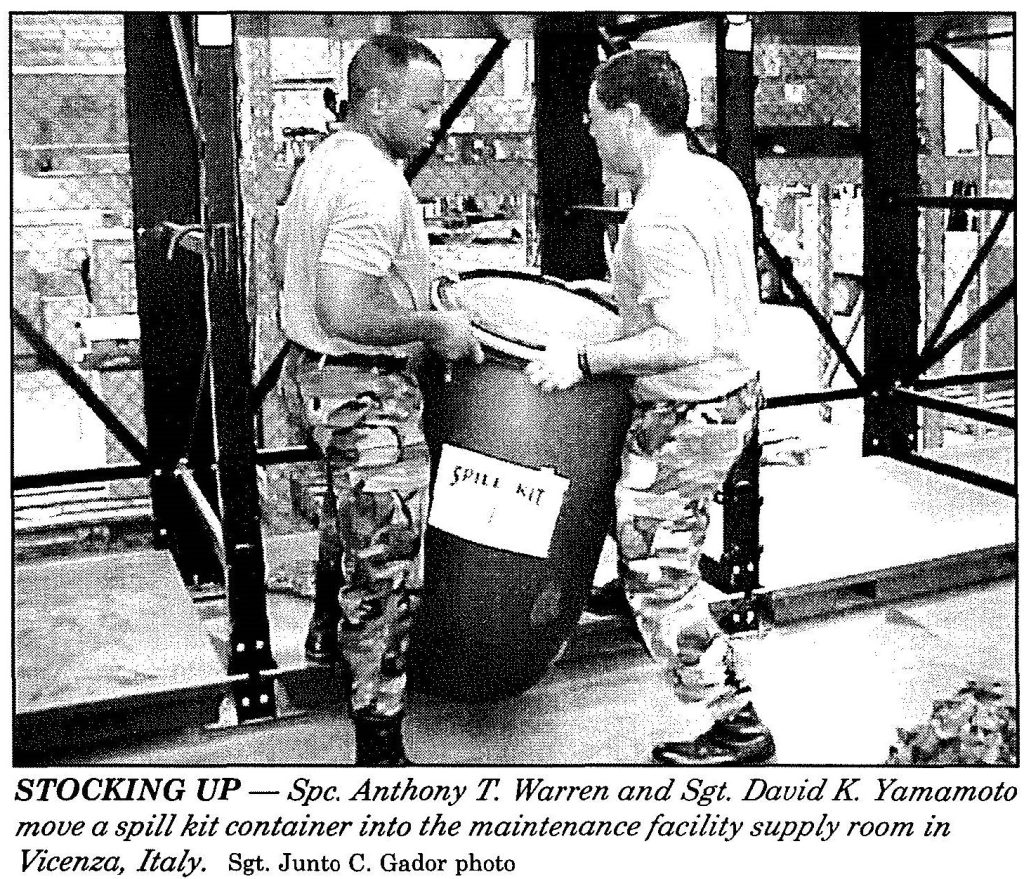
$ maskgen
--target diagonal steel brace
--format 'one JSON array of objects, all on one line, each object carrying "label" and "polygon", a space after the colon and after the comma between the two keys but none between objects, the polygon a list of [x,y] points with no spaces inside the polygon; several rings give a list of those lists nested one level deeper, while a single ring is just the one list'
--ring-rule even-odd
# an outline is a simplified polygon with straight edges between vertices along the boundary
[{"label": "diagonal steel brace", "polygon": [[801,306],[808,314],[822,336],[833,350],[840,361],[858,386],[864,386],[864,377],[833,329],[829,321],[820,313],[792,270],[778,252],[763,230],[757,232],[757,243]]},{"label": "diagonal steel brace", "polygon": [[292,345],[291,341],[286,339],[263,374],[258,381],[253,391],[253,410],[258,410],[280,377],[286,357]]},{"label": "diagonal steel brace", "polygon": [[990,233],[976,255],[953,295],[945,307],[939,320],[929,336],[922,349],[921,358],[927,357],[933,349],[945,331],[952,316],[960,304],[968,289],[977,276],[983,263],[993,249],[1000,234],[1005,226],[1009,216],[1008,212],[1002,212],[998,218]]},{"label": "diagonal steel brace", "polygon": [[447,136],[452,125],[481,86],[512,41],[499,31],[494,43],[486,54],[477,68],[446,110],[442,114],[439,127],[427,145],[410,161],[405,173],[407,180],[411,182],[418,174],[434,154],[438,146]]},{"label": "diagonal steel brace", "polygon": [[35,327],[30,320],[16,308],[12,308],[12,316],[15,327],[45,363],[56,371],[59,375],[89,407],[104,425],[136,460],[145,466],[149,466],[150,458],[148,449],[123,423],[104,400],[98,396],[92,388]]},{"label": "diagonal steel brace", "polygon": [[981,306],[942,342],[933,347],[930,352],[923,352],[917,359],[912,369],[907,373],[913,378],[923,375],[927,370],[940,361],[958,344],[970,335],[1011,300],[1015,295],[1015,279],[1005,286],[994,296]]},{"label": "diagonal steel brace", "polygon": [[1015,127],[1015,114],[1013,108],[979,77],[958,59],[949,48],[937,39],[934,38],[924,43],[925,47],[931,50],[937,57],[960,77],[977,95],[997,112],[1011,127]]}]

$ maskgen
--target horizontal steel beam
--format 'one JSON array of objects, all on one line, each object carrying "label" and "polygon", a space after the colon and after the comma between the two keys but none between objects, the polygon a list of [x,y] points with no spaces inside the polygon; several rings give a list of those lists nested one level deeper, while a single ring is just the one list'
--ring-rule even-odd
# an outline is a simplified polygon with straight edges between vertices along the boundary
[{"label": "horizontal steel beam", "polygon": [[565,209],[566,218],[587,218],[608,224],[620,224],[626,221],[629,212],[629,208],[621,208],[609,206],[593,205],[573,205]]},{"label": "horizontal steel beam", "polygon": [[1016,426],[1016,420],[1015,416],[988,410],[946,398],[922,393],[897,386],[892,392],[894,396],[905,401],[927,408],[1014,430]]},{"label": "horizontal steel beam", "polygon": [[916,466],[927,471],[953,478],[966,483],[1011,497],[1016,497],[1016,484],[954,465],[932,459],[915,453],[900,457],[895,457],[898,461]]},{"label": "horizontal steel beam", "polygon": [[957,209],[990,210],[1011,211],[1015,210],[1015,199],[1010,197],[982,196],[940,196],[909,195],[905,196],[896,196],[893,201],[897,204],[911,204],[920,208]]},{"label": "horizontal steel beam", "polygon": [[924,378],[916,380],[911,383],[912,388],[916,390],[925,390],[934,388],[1011,380],[1016,381],[1016,369],[990,369],[930,378]]},{"label": "horizontal steel beam", "polygon": [[[860,156],[832,156],[822,155],[810,156],[769,154],[757,156],[758,181],[764,185],[777,186],[803,186],[814,182],[836,186],[853,181],[859,181],[862,173],[862,161]],[[980,162],[978,155],[945,156],[943,165],[948,179],[971,179],[978,175]],[[991,178],[1009,178],[1013,176],[1015,166],[1013,156],[990,156],[986,158]],[[919,157],[920,178],[926,179],[928,171],[926,164],[935,158],[923,153]],[[976,207],[971,204],[963,204],[965,208]]]},{"label": "horizontal steel beam", "polygon": [[[966,45],[989,42],[1000,39],[1011,38],[1015,35],[1013,31],[998,31],[996,32],[980,32],[960,34],[936,38],[936,41],[948,46],[955,45]],[[922,47],[927,47],[927,42],[918,44]]]},{"label": "horizontal steel beam", "polygon": [[863,398],[865,394],[864,390],[856,388],[828,391],[808,392],[785,395],[779,395],[767,398],[763,407],[764,410],[776,409],[809,404],[813,404]]},{"label": "horizontal steel beam", "polygon": [[125,479],[148,477],[152,475],[146,468],[139,464],[132,465],[115,465],[104,467],[58,471],[50,473],[42,473],[15,475],[12,480],[13,491],[42,488],[48,488]]},{"label": "horizontal steel beam", "polygon": [[322,456],[308,446],[303,445],[299,446],[291,446],[266,449],[257,449],[256,456],[257,463],[262,466],[278,464],[288,464],[319,461]]},{"label": "horizontal steel beam", "polygon": [[714,13],[668,13],[647,15],[632,21],[618,23],[607,26],[606,30],[610,36],[628,39],[641,36],[654,30],[708,20],[714,17]]}]

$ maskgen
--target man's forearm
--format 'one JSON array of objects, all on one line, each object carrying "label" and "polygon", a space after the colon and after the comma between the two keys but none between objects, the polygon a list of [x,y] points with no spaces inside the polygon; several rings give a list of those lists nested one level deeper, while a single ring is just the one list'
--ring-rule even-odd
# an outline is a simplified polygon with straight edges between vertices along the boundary
[{"label": "man's forearm", "polygon": [[590,369],[593,374],[605,373],[638,376],[656,374],[671,371],[696,362],[697,358],[685,353],[683,340],[674,332],[662,326],[653,326],[636,335],[601,343],[586,345],[586,351]]},{"label": "man's forearm", "polygon": [[440,338],[444,331],[442,318],[437,312],[419,311],[400,305],[383,286],[381,279],[337,266],[321,264],[319,272],[316,308],[318,318],[323,328],[329,335],[360,344],[379,346],[400,345],[415,342],[432,342]]},{"label": "man's forearm", "polygon": [[325,327],[331,334],[359,344],[382,346],[400,345],[415,342],[434,342],[440,339],[444,331],[440,316],[435,312],[396,309],[392,310],[379,309],[372,312],[362,311],[345,314],[335,314],[330,327]]},{"label": "man's forearm", "polygon": [[323,330],[330,336],[359,344],[387,347],[421,342],[446,360],[454,361],[467,358],[477,363],[483,362],[484,354],[475,336],[469,315],[463,311],[421,311],[399,303],[384,289],[380,278],[339,267],[321,264],[318,280],[316,314]]}]

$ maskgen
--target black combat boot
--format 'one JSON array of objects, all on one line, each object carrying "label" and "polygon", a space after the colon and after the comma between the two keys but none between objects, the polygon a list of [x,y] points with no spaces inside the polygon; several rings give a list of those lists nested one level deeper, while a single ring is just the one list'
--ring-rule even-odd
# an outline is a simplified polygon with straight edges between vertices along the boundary
[{"label": "black combat boot", "polygon": [[624,586],[621,578],[616,578],[601,585],[595,585],[588,594],[585,610],[590,613],[599,616],[609,616],[632,617],[632,608],[626,595]]},{"label": "black combat boot", "polygon": [[401,767],[413,765],[405,752],[402,734],[402,725],[403,715],[387,716],[374,715],[366,711],[360,711],[353,714],[356,750],[354,765],[364,767]]},{"label": "black combat boot", "polygon": [[752,704],[748,703],[745,707],[730,718],[716,722],[711,729],[691,741],[662,743],[654,748],[652,755],[655,762],[668,765],[685,766],[752,765],[765,763],[775,755],[775,744],[772,734],[759,718]]}]

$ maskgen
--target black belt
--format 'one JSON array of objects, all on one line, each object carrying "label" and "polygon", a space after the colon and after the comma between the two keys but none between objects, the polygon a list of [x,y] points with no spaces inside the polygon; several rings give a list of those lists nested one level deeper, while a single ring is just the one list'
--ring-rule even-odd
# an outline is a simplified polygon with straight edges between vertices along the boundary
[{"label": "black belt", "polygon": [[754,378],[726,394],[709,400],[695,401],[701,403],[711,403],[722,402],[740,394],[758,385],[760,381],[760,373]]},{"label": "black belt", "polygon": [[326,365],[339,366],[367,370],[376,370],[390,373],[403,371],[407,369],[409,362],[408,358],[377,354],[365,354],[352,352],[341,355],[326,354],[300,346],[296,346],[302,351],[304,357],[309,360]]},{"label": "black belt", "polygon": [[723,395],[713,398],[694,400],[687,399],[673,400],[641,400],[637,402],[637,407],[646,409],[663,403],[693,405],[703,405],[723,402],[741,394],[745,391],[758,386],[760,381],[760,373],[754,378]]}]

